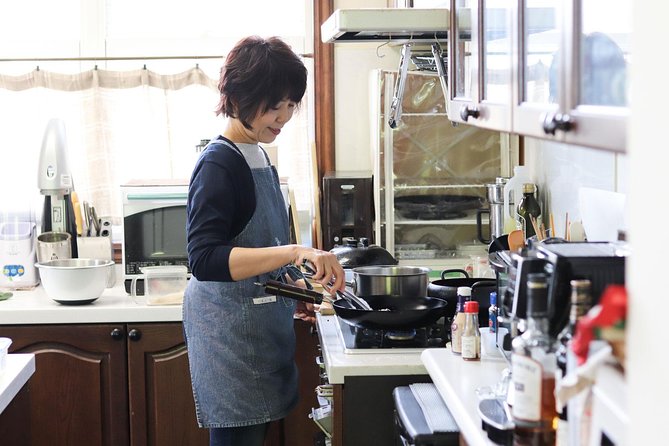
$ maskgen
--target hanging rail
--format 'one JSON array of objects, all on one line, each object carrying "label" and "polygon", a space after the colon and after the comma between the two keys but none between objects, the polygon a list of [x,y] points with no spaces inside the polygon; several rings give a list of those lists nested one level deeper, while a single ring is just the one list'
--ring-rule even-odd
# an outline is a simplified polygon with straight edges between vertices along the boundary
[{"label": "hanging rail", "polygon": [[[33,57],[25,58],[0,58],[0,62],[48,62],[91,61],[121,61],[144,60],[189,60],[212,59],[221,59],[226,56],[147,56],[143,57],[135,56],[130,56],[128,57],[74,57],[70,58],[62,57],[53,57],[37,58]],[[313,53],[307,53],[297,55],[303,58],[313,58]]]}]

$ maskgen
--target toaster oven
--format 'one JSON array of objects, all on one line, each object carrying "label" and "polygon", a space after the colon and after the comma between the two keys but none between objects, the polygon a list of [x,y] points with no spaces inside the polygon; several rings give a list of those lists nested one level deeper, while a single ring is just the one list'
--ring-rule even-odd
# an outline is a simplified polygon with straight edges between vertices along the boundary
[{"label": "toaster oven", "polygon": [[[122,261],[125,277],[125,289],[129,294],[132,278],[141,274],[141,268],[149,266],[168,265],[185,265],[188,269],[188,261],[186,235],[186,209],[188,190],[188,184],[184,181],[146,182],[135,181],[121,186],[123,215]],[[138,279],[137,286],[137,294],[143,295],[143,283]]]}]

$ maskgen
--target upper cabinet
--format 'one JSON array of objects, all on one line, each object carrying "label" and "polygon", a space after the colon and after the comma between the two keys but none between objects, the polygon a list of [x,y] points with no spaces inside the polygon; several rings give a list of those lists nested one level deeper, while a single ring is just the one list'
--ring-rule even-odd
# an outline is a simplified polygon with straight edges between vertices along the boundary
[{"label": "upper cabinet", "polygon": [[513,47],[511,37],[511,15],[513,11],[510,2],[498,2],[500,7],[486,7],[485,2],[476,0],[452,0],[450,29],[454,30],[449,43],[449,80],[448,103],[449,117],[453,122],[467,123],[486,128],[509,132],[512,132],[512,115],[511,111],[512,97],[512,59]]},{"label": "upper cabinet", "polygon": [[627,75],[630,57],[631,13],[631,0],[520,0],[513,2],[498,0],[451,0],[450,16],[448,110],[451,121],[530,136],[615,151],[624,151],[626,144],[626,125],[629,112]]}]

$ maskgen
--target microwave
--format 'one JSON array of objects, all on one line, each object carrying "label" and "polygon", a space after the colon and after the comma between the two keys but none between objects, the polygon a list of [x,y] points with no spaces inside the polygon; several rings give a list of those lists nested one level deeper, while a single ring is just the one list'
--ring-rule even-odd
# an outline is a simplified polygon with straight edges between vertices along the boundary
[{"label": "microwave", "polygon": [[[188,263],[186,232],[188,184],[184,181],[146,182],[135,181],[121,186],[123,222],[122,261],[125,278],[124,284],[126,292],[130,293],[130,283],[134,277],[141,275],[141,268],[149,266],[170,265],[185,265],[190,277],[190,269]],[[143,295],[143,282],[140,278],[137,282],[137,295]]]}]

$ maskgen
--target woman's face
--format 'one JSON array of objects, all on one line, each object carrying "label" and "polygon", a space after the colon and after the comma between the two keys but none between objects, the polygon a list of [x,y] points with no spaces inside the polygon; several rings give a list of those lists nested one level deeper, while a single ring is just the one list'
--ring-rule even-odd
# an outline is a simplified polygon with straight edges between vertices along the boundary
[{"label": "woman's face", "polygon": [[260,114],[250,122],[252,129],[244,129],[247,136],[255,142],[264,143],[272,143],[280,133],[284,125],[291,119],[298,104],[288,99],[285,99],[277,104],[273,105],[264,113]]}]

